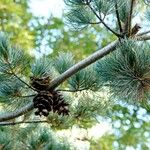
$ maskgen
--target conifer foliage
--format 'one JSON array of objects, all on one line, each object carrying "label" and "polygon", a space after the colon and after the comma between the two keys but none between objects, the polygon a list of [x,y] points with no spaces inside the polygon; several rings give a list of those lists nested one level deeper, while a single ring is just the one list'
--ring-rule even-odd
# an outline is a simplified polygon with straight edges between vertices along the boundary
[{"label": "conifer foliage", "polygon": [[[100,91],[104,86],[110,91],[110,95],[115,95],[116,98],[127,99],[130,103],[134,100],[143,100],[148,99],[149,92],[150,76],[149,70],[150,66],[149,51],[149,44],[145,42],[144,43],[137,41],[140,39],[141,41],[143,37],[137,34],[140,29],[140,27],[133,36],[132,30],[136,25],[132,25],[132,20],[135,16],[136,9],[134,9],[138,4],[133,0],[131,2],[127,1],[110,0],[106,2],[102,0],[65,0],[66,5],[68,5],[68,12],[66,15],[67,21],[73,24],[74,28],[81,29],[89,25],[96,25],[101,24],[119,39],[117,44],[104,49],[104,53],[99,52],[95,53],[88,58],[76,64],[73,55],[70,53],[60,53],[59,56],[54,59],[44,56],[39,59],[34,60],[22,50],[19,48],[11,45],[7,36],[1,33],[0,38],[0,80],[2,81],[0,85],[1,102],[8,102],[8,105],[12,104],[17,98],[17,103],[20,107],[26,103],[33,102],[34,106],[37,110],[34,114],[48,116],[50,111],[56,112],[60,115],[69,115],[69,105],[65,100],[63,94],[58,91],[76,92],[81,91]],[[104,19],[111,14],[116,18],[114,27],[112,28],[107,25]],[[91,64],[108,53],[110,53],[105,59],[99,60],[96,64],[86,67]],[[111,53],[115,48],[117,49],[116,51]],[[55,80],[54,76],[59,76]],[[67,84],[62,84],[66,80]],[[7,96],[8,100],[4,100]],[[65,86],[65,89],[61,89]]]},{"label": "conifer foliage", "polygon": [[[124,101],[135,105],[145,107],[149,112],[150,110],[149,100],[150,96],[150,44],[144,40],[150,40],[149,31],[141,32],[142,26],[137,23],[132,21],[139,12],[142,7],[144,11],[145,6],[143,2],[137,3],[137,0],[65,0],[65,2],[68,7],[66,14],[66,22],[80,32],[87,27],[90,31],[94,28],[104,27],[115,40],[110,44],[106,43],[104,48],[100,43],[96,44],[102,47],[95,52],[91,51],[92,54],[88,57],[77,63],[74,56],[70,52],[66,53],[60,52],[57,57],[51,59],[52,55],[36,58],[32,57],[19,47],[17,46],[13,46],[9,40],[9,36],[3,33],[0,33],[0,103],[4,112],[0,116],[0,121],[4,121],[14,119],[13,122],[3,122],[2,124],[8,125],[9,123],[14,125],[22,123],[30,118],[34,119],[37,117],[45,118],[44,122],[49,123],[56,128],[68,128],[74,124],[77,124],[82,127],[91,127],[93,122],[97,121],[97,116],[104,115],[104,112],[111,108],[113,100],[120,102]],[[150,12],[148,11],[144,13],[146,21],[150,21]],[[22,115],[23,115],[21,122],[16,122],[15,118]],[[41,135],[43,140],[50,137],[43,132]],[[112,26],[107,22],[109,18],[113,18]],[[38,139],[37,140],[30,144],[36,146]],[[34,110],[34,114],[30,113],[33,108]],[[99,34],[98,30],[94,30]],[[47,30],[52,29],[48,27]],[[44,149],[50,149],[49,147]]]},{"label": "conifer foliage", "polygon": [[121,99],[132,100],[141,100],[148,99],[148,96],[150,92],[150,69],[149,71],[150,65],[150,53],[149,48],[150,50],[150,46],[148,43],[144,43],[138,42],[134,40],[126,40],[122,42],[121,42],[119,46],[116,50],[116,51],[111,54],[107,57],[106,57],[102,60],[97,62],[97,64],[96,69],[99,76],[100,83],[107,87],[110,87],[111,94],[112,92],[115,97],[120,97]]}]

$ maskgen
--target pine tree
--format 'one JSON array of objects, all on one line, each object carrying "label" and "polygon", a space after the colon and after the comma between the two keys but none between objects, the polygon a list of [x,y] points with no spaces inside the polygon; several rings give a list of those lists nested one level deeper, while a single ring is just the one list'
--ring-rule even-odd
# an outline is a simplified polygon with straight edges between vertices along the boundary
[{"label": "pine tree", "polygon": [[[65,18],[67,23],[76,30],[82,32],[82,30],[89,26],[92,29],[94,25],[102,25],[111,35],[115,36],[115,41],[98,50],[77,63],[72,53],[68,52],[68,53],[61,52],[54,58],[44,55],[38,59],[32,57],[17,46],[12,44],[9,39],[9,35],[3,32],[0,35],[0,101],[3,111],[0,115],[0,125],[15,125],[24,123],[40,123],[44,122],[51,125],[53,129],[61,129],[68,128],[77,123],[80,127],[90,127],[97,122],[97,115],[103,115],[112,108],[113,108],[114,102],[126,102],[135,106],[140,106],[146,108],[149,112],[150,74],[150,50],[149,52],[150,44],[146,41],[150,39],[149,32],[141,32],[142,26],[132,22],[139,11],[141,7],[147,7],[144,2],[133,0],[110,0],[106,1],[102,0],[65,0],[65,2],[68,7]],[[67,147],[57,144],[50,144],[46,147],[42,146],[49,140],[53,141],[53,140],[49,133],[43,131],[40,136],[35,133],[27,135],[27,139],[33,139],[25,142],[30,146],[24,149],[36,149],[40,147],[44,149],[61,149],[67,149]],[[2,144],[3,148],[9,149],[13,148],[14,149],[23,142],[21,141],[12,146],[8,137]],[[114,26],[110,27],[107,23],[105,18],[112,17],[114,18]],[[145,18],[148,22],[150,19],[150,11],[145,11]],[[16,120],[20,116],[21,121]],[[36,130],[34,126],[31,130]],[[38,117],[39,120],[34,120]],[[3,133],[3,128],[1,132]]]}]

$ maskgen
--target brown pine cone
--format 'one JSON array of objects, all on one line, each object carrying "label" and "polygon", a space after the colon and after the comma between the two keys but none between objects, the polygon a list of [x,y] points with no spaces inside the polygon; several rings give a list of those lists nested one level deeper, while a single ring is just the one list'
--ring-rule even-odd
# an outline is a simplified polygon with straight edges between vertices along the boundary
[{"label": "brown pine cone", "polygon": [[50,83],[50,78],[49,77],[41,78],[30,77],[31,82],[31,86],[38,90],[44,91],[45,89],[45,92],[48,88]]}]

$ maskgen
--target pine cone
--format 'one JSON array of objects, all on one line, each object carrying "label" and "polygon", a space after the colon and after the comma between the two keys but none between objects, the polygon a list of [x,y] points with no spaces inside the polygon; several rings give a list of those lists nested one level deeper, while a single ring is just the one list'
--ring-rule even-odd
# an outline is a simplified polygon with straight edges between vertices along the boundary
[{"label": "pine cone", "polygon": [[60,92],[56,91],[53,91],[53,97],[54,95],[53,100],[53,112],[57,112],[60,116],[61,114],[64,115],[68,115],[69,113],[69,109],[68,108],[69,104],[67,104],[64,100],[63,96]]},{"label": "pine cone", "polygon": [[33,86],[35,89],[43,91],[48,89],[50,82],[50,78],[49,77],[41,78],[30,77],[31,81],[32,88]]},{"label": "pine cone", "polygon": [[137,34],[141,28],[142,27],[138,24],[134,24],[136,25],[132,28],[131,32],[131,36],[133,36]]},{"label": "pine cone", "polygon": [[51,111],[56,112],[60,115],[68,115],[69,113],[68,104],[64,101],[64,97],[63,96],[60,92],[53,90],[54,91],[49,91],[50,78],[49,77],[45,77],[41,78],[30,77],[31,81],[31,86],[37,89],[38,94],[35,96],[33,100],[34,106],[37,110],[35,113],[35,115],[41,115],[39,116],[45,115],[43,116],[48,116],[49,112]]},{"label": "pine cone", "polygon": [[56,91],[51,91],[53,92],[47,91],[41,91],[34,97],[33,101],[34,105],[34,109],[35,108],[39,109],[35,112],[35,115],[39,115],[42,116],[40,115],[48,116],[48,115],[50,111],[57,112],[60,116],[61,114],[63,115],[67,115],[69,114],[69,110],[68,108],[69,104],[67,104],[64,100],[63,96],[60,92]]}]

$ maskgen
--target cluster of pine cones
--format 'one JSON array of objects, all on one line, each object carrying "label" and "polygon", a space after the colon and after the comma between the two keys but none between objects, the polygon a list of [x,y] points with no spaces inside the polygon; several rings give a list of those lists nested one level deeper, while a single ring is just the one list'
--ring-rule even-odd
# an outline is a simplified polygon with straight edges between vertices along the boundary
[{"label": "cluster of pine cones", "polygon": [[34,89],[35,88],[38,93],[34,98],[33,100],[34,106],[37,110],[35,113],[35,115],[44,116],[48,116],[50,111],[55,112],[56,112],[60,115],[68,115],[69,113],[68,104],[64,101],[64,97],[63,96],[60,92],[55,90],[51,91],[49,90],[50,78],[48,77],[43,78],[39,78],[31,77],[31,85]]}]

